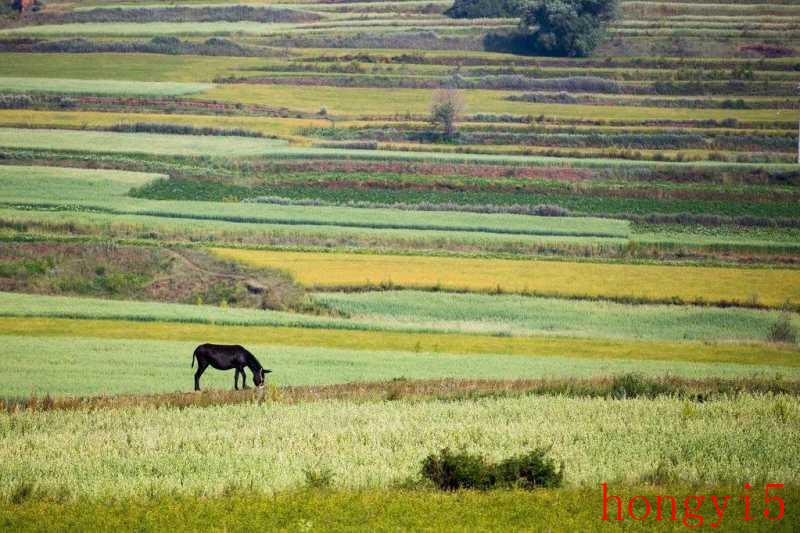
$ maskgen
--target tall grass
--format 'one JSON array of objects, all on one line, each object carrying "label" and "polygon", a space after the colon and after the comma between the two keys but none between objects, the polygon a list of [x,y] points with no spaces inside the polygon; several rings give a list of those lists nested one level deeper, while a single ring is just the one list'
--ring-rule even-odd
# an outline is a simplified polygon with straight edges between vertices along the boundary
[{"label": "tall grass", "polygon": [[93,497],[171,494],[218,495],[232,482],[256,491],[270,491],[302,486],[306,470],[330,470],[335,487],[386,487],[415,476],[425,455],[446,446],[498,460],[534,447],[551,447],[553,460],[566,462],[566,485],[637,482],[650,473],[660,460],[667,460],[673,478],[696,483],[739,483],[778,479],[787,484],[798,483],[800,447],[800,401],[791,397],[743,396],[736,399],[686,405],[685,400],[671,399],[611,401],[603,400],[534,397],[478,400],[458,402],[385,402],[376,405],[331,401],[292,405],[270,404],[180,409],[128,409],[87,412],[43,412],[0,415],[0,469],[6,498],[13,487],[30,482],[45,494],[66,490],[72,495]]}]

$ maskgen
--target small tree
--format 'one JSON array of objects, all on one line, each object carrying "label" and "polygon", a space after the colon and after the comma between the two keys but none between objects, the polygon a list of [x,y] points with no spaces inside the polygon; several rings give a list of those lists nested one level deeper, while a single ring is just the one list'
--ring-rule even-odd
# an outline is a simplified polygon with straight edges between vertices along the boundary
[{"label": "small tree", "polygon": [[436,92],[433,97],[430,114],[430,121],[432,125],[442,127],[444,138],[449,140],[454,138],[457,134],[456,127],[456,121],[464,109],[463,99],[460,93],[454,89],[444,89]]},{"label": "small tree", "polygon": [[616,16],[617,0],[537,0],[526,7],[521,18],[521,26],[523,31],[529,34],[533,41],[532,48],[540,53],[561,56],[585,56],[592,52],[600,42],[605,32],[607,24]]}]

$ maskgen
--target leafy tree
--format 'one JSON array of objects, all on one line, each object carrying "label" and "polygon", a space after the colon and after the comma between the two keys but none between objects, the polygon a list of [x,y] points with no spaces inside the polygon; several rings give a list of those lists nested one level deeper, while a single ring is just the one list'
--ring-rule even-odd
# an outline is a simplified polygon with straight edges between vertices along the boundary
[{"label": "leafy tree", "polygon": [[532,41],[532,48],[539,53],[552,55],[577,57],[586,56],[594,50],[604,35],[607,25],[616,15],[617,0],[538,0],[525,7],[521,20],[522,30],[529,34]]},{"label": "leafy tree", "polygon": [[446,89],[435,92],[431,106],[430,119],[431,124],[441,126],[443,130],[443,135],[445,139],[453,139],[456,135],[456,121],[458,117],[464,110],[464,104],[460,93],[453,89]]},{"label": "leafy tree", "polygon": [[455,0],[454,4],[443,13],[452,18],[512,18],[521,16],[523,5],[523,0]]}]

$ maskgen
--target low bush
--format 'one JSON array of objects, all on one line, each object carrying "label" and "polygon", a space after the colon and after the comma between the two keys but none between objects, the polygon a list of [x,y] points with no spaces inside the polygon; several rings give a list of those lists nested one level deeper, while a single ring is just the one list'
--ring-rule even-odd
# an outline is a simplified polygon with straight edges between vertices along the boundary
[{"label": "low bush", "polygon": [[761,44],[755,44],[743,45],[738,48],[738,51],[742,53],[754,53],[766,58],[792,57],[796,54],[796,50],[780,44],[759,43]]},{"label": "low bush", "polygon": [[797,343],[798,337],[797,328],[792,323],[790,313],[783,313],[771,327],[767,338],[772,342],[792,344]]},{"label": "low bush", "polygon": [[334,478],[333,472],[325,467],[324,469],[318,470],[304,470],[305,481],[308,488],[317,489],[326,489],[332,487]]},{"label": "low bush", "polygon": [[482,456],[465,453],[454,453],[445,447],[438,455],[432,454],[425,458],[422,465],[421,473],[423,477],[429,480],[439,489],[449,491],[464,489],[486,490],[491,488],[497,483],[489,465]]},{"label": "low bush", "polygon": [[441,490],[450,491],[465,489],[484,490],[499,488],[513,488],[529,490],[545,487],[550,488],[559,486],[563,483],[564,463],[558,468],[553,460],[547,457],[548,450],[540,448],[520,455],[511,457],[496,464],[488,462],[481,456],[464,453],[453,453],[446,447],[437,454],[432,454],[425,458],[422,465],[421,474]]}]

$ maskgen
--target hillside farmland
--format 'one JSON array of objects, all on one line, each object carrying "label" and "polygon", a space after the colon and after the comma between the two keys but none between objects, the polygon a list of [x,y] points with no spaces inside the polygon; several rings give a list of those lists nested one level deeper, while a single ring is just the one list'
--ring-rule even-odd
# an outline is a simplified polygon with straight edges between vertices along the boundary
[{"label": "hillside farmland", "polygon": [[[20,12],[0,7],[0,339],[0,524],[13,531],[41,531],[43,515],[55,530],[271,530],[600,531],[608,528],[601,518],[601,484],[623,497],[664,495],[753,495],[753,531],[800,530],[800,171],[797,155],[800,108],[800,5],[792,1],[621,1],[590,52],[557,55],[532,44],[541,27],[520,26],[520,14],[460,18],[448,2],[394,1],[279,2],[51,0]],[[269,372],[264,389],[231,390],[231,373],[209,368],[194,393],[195,347],[206,342],[246,346]],[[739,531],[744,509],[738,502],[721,518],[709,499],[696,505],[699,517],[645,522],[657,530],[677,530],[700,521]],[[472,464],[475,478],[451,492],[430,472],[445,458]],[[766,483],[780,484],[786,514],[773,523],[762,506]],[[552,477],[530,484],[515,461],[534,461]],[[248,387],[256,385],[261,367],[244,368]],[[629,513],[645,513],[642,500]]]}]

